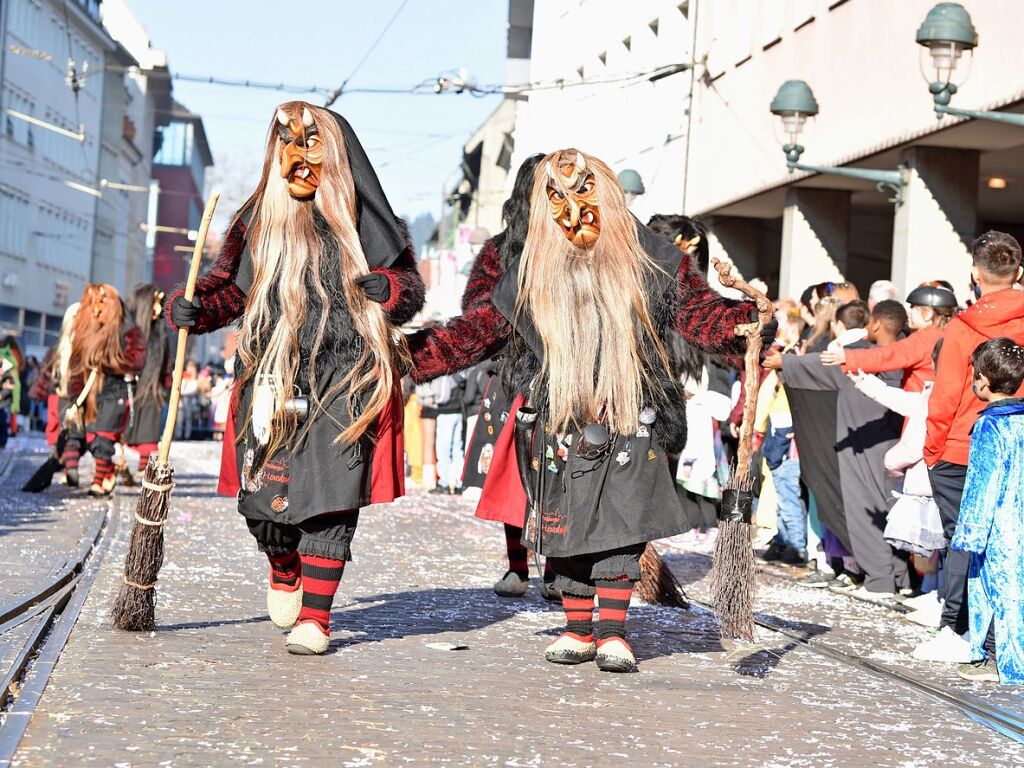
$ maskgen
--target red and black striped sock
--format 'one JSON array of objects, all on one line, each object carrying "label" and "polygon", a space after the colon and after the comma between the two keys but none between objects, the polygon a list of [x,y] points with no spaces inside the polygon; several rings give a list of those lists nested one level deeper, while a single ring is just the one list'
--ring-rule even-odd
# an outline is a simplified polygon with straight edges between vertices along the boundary
[{"label": "red and black striped sock", "polygon": [[303,590],[302,604],[297,623],[310,621],[316,622],[325,634],[330,634],[330,610],[344,570],[345,562],[341,560],[304,554],[300,554]]},{"label": "red and black striped sock", "polygon": [[593,640],[593,618],[594,596],[583,597],[563,593],[562,598],[563,607],[566,617],[567,625],[566,632],[577,636],[587,641]]},{"label": "red and black striped sock", "polygon": [[550,559],[545,559],[545,564],[543,574],[543,579],[544,583],[549,584],[553,583],[556,578]]},{"label": "red and black striped sock", "polygon": [[80,456],[80,449],[77,443],[70,441],[66,445],[62,457],[64,464],[65,470],[77,470],[79,466]]},{"label": "red and black striped sock", "polygon": [[618,579],[596,581],[598,604],[598,635],[600,640],[604,640],[614,637],[625,639],[625,621],[633,590],[633,584],[627,577],[623,576]]},{"label": "red and black striped sock", "polygon": [[114,466],[111,460],[103,458],[95,457],[95,471],[93,480],[93,484],[99,485],[113,475],[114,471]]},{"label": "red and black striped sock", "polygon": [[528,555],[527,548],[521,544],[522,528],[506,524],[504,526],[505,531],[507,552],[509,564],[509,570],[524,580],[529,579]]},{"label": "red and black striped sock", "polygon": [[297,551],[293,551],[285,555],[277,557],[267,554],[270,565],[270,584],[272,589],[288,592],[294,591],[300,586],[301,568],[301,560]]},{"label": "red and black striped sock", "polygon": [[154,443],[148,443],[136,446],[132,446],[138,451],[140,457],[139,459],[138,472],[144,472],[148,465],[151,454],[155,453],[158,449],[158,445]]}]

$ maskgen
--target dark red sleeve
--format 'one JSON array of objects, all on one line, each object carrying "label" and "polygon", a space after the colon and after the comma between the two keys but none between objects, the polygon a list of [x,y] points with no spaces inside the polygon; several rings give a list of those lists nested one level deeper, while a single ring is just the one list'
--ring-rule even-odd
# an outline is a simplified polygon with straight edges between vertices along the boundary
[{"label": "dark red sleeve", "polygon": [[491,303],[468,312],[439,327],[422,329],[409,336],[409,344],[413,359],[412,379],[418,384],[429,381],[442,375],[451,374],[470,368],[493,356],[507,344],[511,333],[511,327],[506,319]]},{"label": "dark red sleeve", "polygon": [[423,307],[425,296],[425,285],[417,265],[412,246],[410,244],[390,267],[374,269],[371,271],[383,274],[388,278],[390,285],[390,298],[381,305],[393,324],[399,326],[409,322]]},{"label": "dark red sleeve", "polygon": [[412,379],[419,383],[469,368],[493,356],[506,345],[511,334],[511,326],[503,315],[494,307],[491,298],[495,286],[502,275],[499,254],[493,243],[489,240],[478,254],[472,268],[462,302],[463,314],[440,327],[423,329],[409,336],[409,344],[413,359]]},{"label": "dark red sleeve", "polygon": [[123,342],[126,361],[126,369],[125,373],[140,373],[144,368],[146,363],[147,351],[146,341],[140,329],[136,326],[133,326],[125,333]]},{"label": "dark red sleeve", "polygon": [[490,303],[490,298],[494,288],[504,271],[501,266],[499,253],[495,243],[492,239],[487,241],[478,253],[471,268],[466,288],[463,294],[461,304],[463,312],[475,309]]},{"label": "dark red sleeve", "polygon": [[[237,220],[226,238],[216,261],[211,269],[198,278],[194,294],[200,298],[201,306],[200,316],[195,326],[189,329],[191,334],[203,334],[227,326],[243,314],[246,296],[234,282],[245,245],[245,226]],[[171,321],[171,307],[175,300],[184,295],[184,287],[179,287],[167,299],[165,309],[166,320],[173,330],[178,330]]]},{"label": "dark red sleeve", "polygon": [[705,278],[696,268],[688,254],[684,256],[678,271],[680,294],[680,302],[676,320],[676,329],[685,339],[708,353],[727,356],[744,354],[746,341],[734,332],[735,326],[751,322],[755,316],[756,308],[753,302],[727,299],[710,287]]}]

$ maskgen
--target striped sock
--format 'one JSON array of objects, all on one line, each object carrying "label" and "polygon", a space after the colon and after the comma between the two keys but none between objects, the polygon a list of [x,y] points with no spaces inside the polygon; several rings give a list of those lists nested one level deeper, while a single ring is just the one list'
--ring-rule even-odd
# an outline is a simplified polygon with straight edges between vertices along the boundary
[{"label": "striped sock", "polygon": [[80,449],[77,442],[69,441],[66,445],[62,456],[65,469],[77,470],[79,465],[80,457]]},{"label": "striped sock", "polygon": [[633,583],[625,576],[618,579],[596,581],[598,601],[598,634],[600,639],[604,640],[614,637],[625,639],[625,621],[633,590]]},{"label": "striped sock", "polygon": [[302,605],[297,623],[309,621],[316,622],[325,634],[330,634],[330,612],[333,599],[343,574],[345,562],[341,560],[304,554],[300,554],[303,590]]},{"label": "striped sock", "polygon": [[139,453],[139,461],[138,472],[144,472],[148,465],[151,454],[155,453],[158,449],[158,445],[154,443],[147,443],[133,446]]},{"label": "striped sock", "polygon": [[108,459],[97,457],[95,459],[95,471],[93,480],[93,484],[99,485],[113,475],[114,471],[114,464]]},{"label": "striped sock", "polygon": [[300,557],[297,551],[293,551],[285,555],[277,557],[267,554],[270,565],[270,584],[272,589],[288,592],[292,592],[300,587],[301,565]]},{"label": "striped sock", "polygon": [[566,632],[577,636],[586,641],[593,640],[593,618],[594,596],[586,597],[576,596],[563,593],[562,597],[563,609],[565,613],[567,622]]},{"label": "striped sock", "polygon": [[522,528],[506,524],[504,526],[505,531],[507,552],[509,564],[509,570],[524,580],[529,579],[528,555],[526,547],[521,544]]}]

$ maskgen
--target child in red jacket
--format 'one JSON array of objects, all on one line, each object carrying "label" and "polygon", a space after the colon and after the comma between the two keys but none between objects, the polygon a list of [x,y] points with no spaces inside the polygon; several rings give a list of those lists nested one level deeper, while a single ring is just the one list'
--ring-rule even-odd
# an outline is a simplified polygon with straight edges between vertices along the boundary
[{"label": "child in red jacket", "polygon": [[[930,400],[924,456],[947,540],[952,540],[955,533],[967,471],[971,429],[984,404],[972,391],[971,355],[981,343],[996,337],[1008,337],[1018,344],[1024,344],[1024,293],[1014,288],[1022,275],[1020,246],[1016,239],[1006,233],[990,231],[975,239],[971,246],[973,261],[972,278],[976,303],[948,323],[936,373],[936,381]],[[925,661],[969,661],[969,645],[962,637],[969,627],[966,596],[969,556],[964,552],[947,550],[944,560],[943,596],[945,600],[940,630],[927,652],[919,646],[916,657]]]}]

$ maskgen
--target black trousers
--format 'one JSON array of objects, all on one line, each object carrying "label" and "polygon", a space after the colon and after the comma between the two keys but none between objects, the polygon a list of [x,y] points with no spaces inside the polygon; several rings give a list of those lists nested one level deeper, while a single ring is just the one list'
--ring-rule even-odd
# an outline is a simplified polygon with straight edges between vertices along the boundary
[{"label": "black trousers", "polygon": [[[947,549],[940,557],[943,576],[940,585],[940,595],[945,601],[940,626],[951,628],[961,635],[969,630],[967,593],[970,553]],[[941,461],[929,470],[929,477],[947,541],[951,541],[956,529],[967,471],[967,466]]]},{"label": "black trousers", "polygon": [[273,557],[284,556],[297,550],[301,554],[328,558],[348,562],[352,560],[351,546],[358,523],[359,509],[318,515],[294,524],[282,523],[264,519],[245,518],[249,531],[256,540],[259,550]]}]

